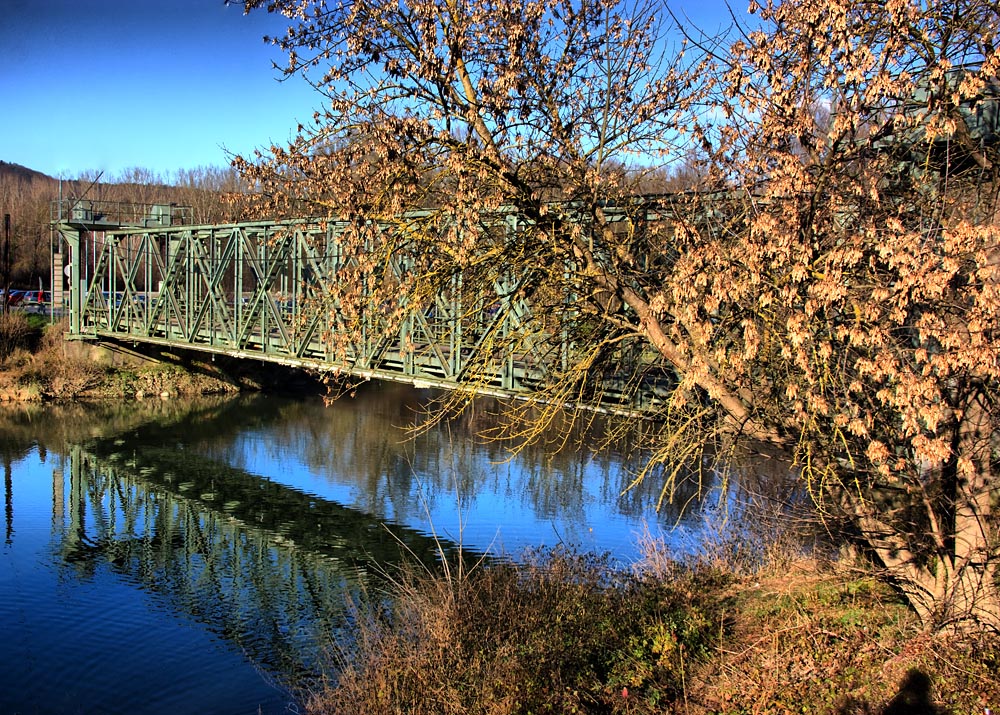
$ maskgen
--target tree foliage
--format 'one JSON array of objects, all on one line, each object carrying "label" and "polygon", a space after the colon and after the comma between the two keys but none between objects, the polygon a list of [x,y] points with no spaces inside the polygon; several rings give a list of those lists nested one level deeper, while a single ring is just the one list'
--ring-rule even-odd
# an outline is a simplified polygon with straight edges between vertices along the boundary
[{"label": "tree foliage", "polygon": [[[764,9],[760,15],[774,30],[755,33],[732,48],[720,88],[732,122],[719,131],[719,151],[740,159],[719,161],[747,190],[735,262],[732,251],[699,229],[685,254],[692,274],[708,277],[704,289],[686,299],[719,301],[726,320],[712,320],[712,344],[739,373],[726,381],[769,393],[760,403],[764,421],[779,425],[791,439],[813,493],[843,509],[927,622],[941,624],[973,614],[984,623],[998,626],[995,517],[990,502],[996,497],[998,348],[997,129],[1000,16],[994,3],[958,3],[786,3]],[[828,118],[814,111],[818,104],[830,108]],[[733,328],[719,341],[724,322]]]},{"label": "tree foliage", "polygon": [[[377,307],[387,331],[438,291],[460,291],[470,312],[489,308],[499,287],[525,300],[516,335],[497,330],[481,343],[542,356],[537,396],[520,410],[536,436],[552,420],[555,405],[589,400],[612,384],[624,402],[654,384],[660,395],[657,426],[643,431],[652,455],[642,478],[661,478],[668,496],[686,469],[719,446],[764,440],[791,451],[819,505],[844,517],[929,626],[963,623],[1000,627],[996,533],[997,405],[1000,254],[997,245],[999,10],[981,0],[864,2],[794,1],[751,7],[760,25],[731,45],[690,31],[670,33],[665,8],[610,0],[538,0],[509,3],[456,0],[274,0],[267,5],[295,21],[278,43],[289,53],[286,72],[307,74],[328,100],[294,142],[236,164],[261,189],[259,211],[289,215],[318,214],[346,223],[343,244],[351,267],[323,303],[346,326]],[[653,177],[683,162],[688,190],[657,197],[642,195]],[[412,255],[412,270],[388,272],[389,258]]]}]

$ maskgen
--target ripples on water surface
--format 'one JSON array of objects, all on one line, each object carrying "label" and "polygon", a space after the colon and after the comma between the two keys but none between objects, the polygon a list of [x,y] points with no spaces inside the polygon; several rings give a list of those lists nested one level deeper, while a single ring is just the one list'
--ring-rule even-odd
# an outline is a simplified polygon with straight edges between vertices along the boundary
[{"label": "ripples on water surface", "polygon": [[[656,488],[621,494],[629,475],[619,459],[571,451],[550,458],[529,450],[509,462],[501,449],[476,443],[457,424],[407,441],[400,426],[411,420],[418,400],[412,391],[383,387],[325,408],[320,400],[251,399],[0,411],[0,445],[5,467],[5,536],[0,557],[0,713],[263,714],[294,710],[294,690],[322,673],[324,658],[345,623],[344,593],[370,583],[405,550],[432,562],[437,534],[451,552],[459,539],[469,551],[516,556],[524,547],[561,543],[611,553],[624,563],[635,559],[635,535],[648,527],[673,526],[676,513],[655,514]],[[674,533],[680,549],[696,542],[705,520],[696,507]]]}]

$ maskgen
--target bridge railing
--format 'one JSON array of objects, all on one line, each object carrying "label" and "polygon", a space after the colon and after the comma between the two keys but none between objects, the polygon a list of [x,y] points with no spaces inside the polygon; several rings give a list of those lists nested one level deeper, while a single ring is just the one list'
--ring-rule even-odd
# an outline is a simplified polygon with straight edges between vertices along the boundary
[{"label": "bridge railing", "polygon": [[66,198],[50,203],[50,222],[55,223],[80,224],[99,229],[106,228],[110,229],[125,226],[146,227],[183,225],[191,222],[191,207],[169,203],[138,203],[119,201],[111,201],[77,198]]},{"label": "bridge railing", "polygon": [[[59,225],[71,245],[71,263],[75,276],[71,332],[78,337],[152,343],[260,359],[368,378],[390,379],[444,387],[475,383],[479,388],[507,394],[530,391],[544,367],[537,353],[538,336],[527,335],[524,327],[533,307],[512,286],[498,279],[489,291],[462,285],[461,276],[401,312],[380,304],[374,290],[363,308],[348,311],[331,296],[330,286],[355,274],[339,240],[345,225],[333,222],[299,221],[295,222],[261,222],[215,226],[141,226],[116,228],[101,232],[74,229],[71,221]],[[417,268],[403,252],[390,256],[384,271],[387,280],[402,280]],[[518,349],[498,355],[492,347],[498,336],[522,335]]]}]

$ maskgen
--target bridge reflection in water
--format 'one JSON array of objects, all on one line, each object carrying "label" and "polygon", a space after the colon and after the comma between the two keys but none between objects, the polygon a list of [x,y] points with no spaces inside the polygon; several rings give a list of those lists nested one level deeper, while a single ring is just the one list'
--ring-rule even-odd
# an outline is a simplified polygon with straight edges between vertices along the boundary
[{"label": "bridge reflection in water", "polygon": [[372,585],[405,551],[428,563],[441,553],[457,557],[457,547],[401,527],[388,525],[364,514],[231,467],[175,451],[144,448],[141,453],[124,452],[122,440],[105,439],[69,449],[69,485],[54,484],[54,520],[64,523],[61,554],[64,565],[86,576],[105,563],[129,581],[165,600],[170,608],[191,617],[241,649],[250,660],[273,675],[292,680],[284,685],[297,688],[323,672],[323,657],[344,635],[350,614],[346,612],[349,591]]}]

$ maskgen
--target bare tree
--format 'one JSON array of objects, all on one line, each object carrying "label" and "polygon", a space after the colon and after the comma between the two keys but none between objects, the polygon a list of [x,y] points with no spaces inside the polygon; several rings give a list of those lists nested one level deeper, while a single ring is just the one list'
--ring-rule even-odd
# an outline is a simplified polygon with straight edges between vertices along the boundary
[{"label": "bare tree", "polygon": [[12,171],[0,172],[0,206],[3,212],[10,213],[12,220],[10,259],[10,278],[12,287],[37,287],[37,281],[49,275],[49,248],[50,234],[48,226],[52,183],[43,176],[31,174],[24,176]]}]

